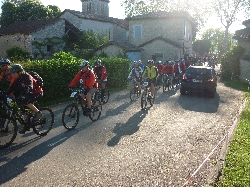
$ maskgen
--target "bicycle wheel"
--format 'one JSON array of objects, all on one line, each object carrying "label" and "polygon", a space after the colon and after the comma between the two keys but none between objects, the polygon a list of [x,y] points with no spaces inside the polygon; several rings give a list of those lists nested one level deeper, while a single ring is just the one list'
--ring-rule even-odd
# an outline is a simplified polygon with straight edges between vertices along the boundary
[{"label": "bicycle wheel", "polygon": [[77,125],[79,121],[79,110],[76,104],[74,103],[67,105],[63,112],[62,117],[62,121],[63,125],[67,130],[71,130],[75,128]]},{"label": "bicycle wheel", "polygon": [[137,89],[138,88],[135,87],[131,88],[130,93],[130,97],[131,101],[132,101],[136,100],[137,96]]},{"label": "bicycle wheel", "polygon": [[54,115],[51,109],[47,108],[42,108],[38,109],[42,112],[42,114],[41,118],[37,121],[33,123],[33,131],[38,135],[42,136],[46,136],[51,129],[52,129],[54,122]]},{"label": "bicycle wheel", "polygon": [[141,106],[142,110],[145,110],[147,106],[147,95],[146,91],[143,91],[141,98]]},{"label": "bicycle wheel", "polygon": [[154,97],[149,100],[150,101],[150,105],[153,106],[155,99],[155,95],[154,93]]},{"label": "bicycle wheel", "polygon": [[90,112],[89,118],[93,121],[97,121],[99,118],[101,114],[102,109],[102,105],[100,101],[101,100],[97,100],[93,102],[92,101],[91,114]]},{"label": "bicycle wheel", "polygon": [[103,97],[103,102],[104,104],[108,102],[110,94],[109,90],[106,86],[105,90],[104,99]]},{"label": "bicycle wheel", "polygon": [[170,85],[171,87],[170,80],[170,79],[167,80],[167,84],[168,92],[170,89]]},{"label": "bicycle wheel", "polygon": [[1,129],[0,134],[0,149],[2,149],[8,147],[14,140],[16,138],[18,129],[16,121],[12,118],[7,117],[2,115],[0,115],[0,125]]}]

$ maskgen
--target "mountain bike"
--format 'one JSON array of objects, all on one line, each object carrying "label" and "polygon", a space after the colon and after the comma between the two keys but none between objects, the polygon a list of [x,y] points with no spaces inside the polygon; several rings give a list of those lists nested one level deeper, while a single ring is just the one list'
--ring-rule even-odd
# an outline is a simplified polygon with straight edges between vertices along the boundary
[{"label": "mountain bike", "polygon": [[131,101],[133,101],[137,99],[140,95],[140,92],[139,87],[135,78],[134,80],[133,78],[132,83],[133,86],[130,90],[130,97]]},{"label": "mountain bike", "polygon": [[169,74],[163,74],[162,79],[162,83],[163,91],[164,93],[167,89],[170,90],[170,88],[171,84],[170,79],[168,75]]},{"label": "mountain bike", "polygon": [[142,85],[143,93],[142,91],[141,100],[141,106],[142,110],[145,110],[147,106],[148,101],[152,107],[153,106],[155,98],[155,94],[153,98],[151,97],[150,86],[148,82],[144,82]]},{"label": "mountain bike", "polygon": [[[101,102],[96,95],[98,93],[94,93],[92,96],[92,103],[90,115],[87,115],[87,100],[82,98],[80,94],[84,93],[84,89],[82,88],[76,90],[72,90],[70,97],[73,98],[73,102],[65,107],[65,108],[62,115],[62,121],[63,125],[67,130],[71,130],[75,128],[77,125],[79,121],[79,115],[80,117],[79,110],[79,105],[82,109],[82,111],[84,116],[88,116],[93,122],[98,120],[101,114],[102,109],[102,105]],[[85,104],[82,103],[82,99],[83,101]]]},{"label": "mountain bike", "polygon": [[44,107],[39,107],[38,103],[36,101],[34,104],[42,113],[42,115],[40,119],[36,121],[32,120],[34,119],[34,112],[30,109],[23,105],[20,105],[16,103],[16,101],[6,96],[1,102],[0,113],[0,149],[6,148],[7,147],[13,142],[17,135],[18,129],[17,121],[28,131],[32,128],[34,132],[35,133],[40,136],[45,136],[52,129],[54,122],[54,115],[51,109]]}]

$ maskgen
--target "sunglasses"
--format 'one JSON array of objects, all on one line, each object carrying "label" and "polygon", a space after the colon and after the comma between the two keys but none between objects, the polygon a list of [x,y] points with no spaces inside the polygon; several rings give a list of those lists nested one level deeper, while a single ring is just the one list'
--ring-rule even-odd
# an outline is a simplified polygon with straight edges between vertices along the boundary
[{"label": "sunglasses", "polygon": [[7,66],[6,65],[6,64],[2,64],[1,67]]}]

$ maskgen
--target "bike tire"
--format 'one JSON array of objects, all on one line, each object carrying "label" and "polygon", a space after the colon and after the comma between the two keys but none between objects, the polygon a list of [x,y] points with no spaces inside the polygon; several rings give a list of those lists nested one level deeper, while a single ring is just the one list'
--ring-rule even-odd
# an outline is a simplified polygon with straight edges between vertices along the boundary
[{"label": "bike tire", "polygon": [[89,116],[89,117],[93,122],[98,120],[101,114],[102,109],[102,105],[100,100],[96,100],[92,102],[91,112]]},{"label": "bike tire", "polygon": [[155,94],[154,97],[149,100],[150,101],[150,105],[153,106],[155,99]]},{"label": "bike tire", "polygon": [[54,122],[54,114],[50,108],[44,108],[46,107],[42,108],[42,106],[39,110],[42,112],[42,116],[41,117],[38,121],[34,122],[33,123],[33,131],[38,135],[42,136],[46,136],[51,129],[52,129]]},{"label": "bike tire", "polygon": [[77,125],[79,121],[79,110],[76,104],[74,103],[72,103],[65,107],[65,108],[62,115],[62,121],[63,125],[67,130],[71,130],[75,128]]},{"label": "bike tire", "polygon": [[11,144],[15,139],[17,135],[18,128],[16,120],[13,119],[13,118],[2,116],[0,116],[0,122],[3,128],[1,128],[5,131],[1,131],[0,134],[0,149],[6,148],[7,147],[11,145]]},{"label": "bike tire", "polygon": [[146,109],[147,105],[147,95],[145,91],[144,90],[141,96],[141,109],[144,110]]},{"label": "bike tire", "polygon": [[132,89],[131,87],[130,93],[130,97],[131,101],[135,101],[137,97],[137,93],[138,95],[137,90],[134,86]]},{"label": "bike tire", "polygon": [[170,80],[167,80],[167,86],[169,92],[170,89]]},{"label": "bike tire", "polygon": [[109,90],[106,86],[105,90],[104,99],[103,97],[103,102],[104,104],[108,102],[110,94]]}]

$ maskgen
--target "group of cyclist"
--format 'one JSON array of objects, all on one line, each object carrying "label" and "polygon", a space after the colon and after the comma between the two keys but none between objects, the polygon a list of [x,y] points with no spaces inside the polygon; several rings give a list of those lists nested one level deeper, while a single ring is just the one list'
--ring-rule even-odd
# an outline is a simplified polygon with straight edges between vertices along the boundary
[{"label": "group of cyclist", "polygon": [[[42,115],[42,113],[33,103],[37,101],[43,96],[43,88],[39,84],[37,80],[33,78],[30,74],[25,71],[21,64],[16,64],[11,67],[11,61],[8,59],[2,59],[0,62],[1,68],[0,81],[5,80],[9,81],[9,86],[3,95],[6,95],[10,97],[15,100],[18,104],[26,106],[35,112],[34,119],[32,120],[36,121],[40,119]],[[107,77],[106,68],[101,64],[101,60],[95,60],[95,67],[92,69],[89,62],[85,60],[80,64],[81,69],[67,87],[71,88],[74,87],[79,81],[81,78],[84,88],[85,92],[81,95],[83,99],[86,98],[88,109],[87,113],[90,114],[90,110],[92,102],[91,97],[95,91],[99,82],[101,86],[101,98],[102,102],[105,92],[105,84],[107,81]],[[28,127],[23,127],[19,132],[23,134],[30,128]],[[0,131],[2,132],[3,130],[0,125]],[[26,116],[24,114],[24,122]]]},{"label": "group of cyclist", "polygon": [[170,79],[171,87],[173,87],[173,80],[177,77],[179,76],[186,71],[187,67],[191,66],[190,61],[182,59],[173,61],[169,60],[166,60],[168,61],[162,63],[161,61],[156,62],[155,64],[153,60],[148,60],[147,66],[145,66],[143,70],[140,66],[140,62],[142,61],[134,61],[134,66],[130,72],[127,79],[131,80],[131,84],[137,84],[138,86],[139,93],[141,93],[141,83],[145,80],[147,80],[150,85],[150,90],[151,96],[153,99],[155,90],[155,85],[160,85],[162,80],[162,75],[167,74],[169,74],[168,75]]}]

